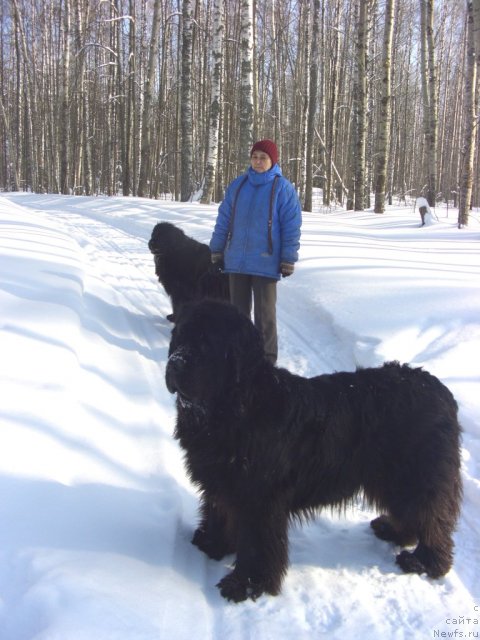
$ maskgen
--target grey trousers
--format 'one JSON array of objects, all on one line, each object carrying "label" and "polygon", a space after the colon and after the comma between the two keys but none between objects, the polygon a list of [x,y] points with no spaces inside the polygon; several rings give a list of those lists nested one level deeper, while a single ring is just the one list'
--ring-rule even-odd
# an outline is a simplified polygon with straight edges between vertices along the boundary
[{"label": "grey trousers", "polygon": [[278,353],[277,329],[276,320],[277,280],[269,278],[244,274],[229,274],[230,294],[230,302],[251,319],[252,301],[252,293],[253,295],[254,323],[261,334],[267,358],[275,365]]}]

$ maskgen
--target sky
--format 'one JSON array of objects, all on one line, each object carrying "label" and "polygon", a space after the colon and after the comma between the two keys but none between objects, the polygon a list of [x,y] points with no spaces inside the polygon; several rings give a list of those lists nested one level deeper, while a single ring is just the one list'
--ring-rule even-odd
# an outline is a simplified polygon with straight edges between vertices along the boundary
[{"label": "sky", "polygon": [[156,222],[170,221],[201,242],[209,242],[216,216],[216,206],[118,197],[85,197],[1,193],[0,202],[0,640],[219,640],[340,638],[397,639],[480,636],[480,249],[479,211],[475,212],[468,229],[456,229],[456,210],[437,207],[424,228],[414,206],[390,206],[386,213],[332,211],[304,213],[300,257],[293,276],[278,283],[279,365],[304,376],[378,365],[394,359],[427,369],[451,389],[460,406],[464,499],[455,539],[455,561],[451,572],[439,580],[403,574],[394,562],[398,549],[374,537],[368,524],[377,514],[359,501],[343,514],[322,511],[313,521],[290,529],[290,566],[281,594],[235,605],[223,600],[215,586],[234,561],[233,556],[216,563],[189,543],[197,521],[198,497],[185,474],[182,453],[172,435],[175,422],[175,398],[165,389],[164,374],[172,325],[166,319],[171,303],[156,278],[147,243]]}]

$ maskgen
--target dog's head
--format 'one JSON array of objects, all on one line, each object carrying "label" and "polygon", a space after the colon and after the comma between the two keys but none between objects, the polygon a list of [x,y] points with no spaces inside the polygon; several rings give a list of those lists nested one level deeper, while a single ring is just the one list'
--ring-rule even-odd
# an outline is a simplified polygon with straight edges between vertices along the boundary
[{"label": "dog's head", "polygon": [[258,331],[251,322],[232,305],[219,301],[205,300],[200,303],[185,305],[182,309],[172,334],[166,371],[166,382],[168,390],[172,393],[177,392],[179,398],[196,406],[208,407],[220,401],[225,401],[234,394],[238,398],[243,389],[251,387],[253,374],[265,360],[261,337]]},{"label": "dog's head", "polygon": [[161,254],[178,243],[179,239],[184,238],[184,232],[174,225],[168,222],[161,222],[156,224],[152,231],[151,237],[148,244],[149,250],[154,254]]}]

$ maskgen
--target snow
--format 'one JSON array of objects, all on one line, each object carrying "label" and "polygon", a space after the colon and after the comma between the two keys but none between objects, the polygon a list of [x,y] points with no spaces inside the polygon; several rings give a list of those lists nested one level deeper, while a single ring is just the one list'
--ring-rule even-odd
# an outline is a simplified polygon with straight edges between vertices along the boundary
[{"label": "snow", "polygon": [[368,521],[376,515],[360,503],[343,515],[325,512],[312,522],[291,529],[291,566],[281,595],[235,605],[224,602],[215,586],[231,562],[211,562],[189,543],[197,516],[197,497],[185,474],[181,452],[172,437],[175,417],[174,399],[165,389],[164,372],[171,327],[165,318],[171,304],[157,281],[147,243],[155,223],[169,220],[200,241],[209,241],[217,207],[129,198],[88,198],[17,193],[0,195],[0,354],[0,639],[5,640],[75,640],[308,639],[480,637],[480,392],[480,226],[474,218],[469,229],[456,229],[456,212],[438,209],[430,225],[420,228],[420,215],[411,208],[390,207],[386,214],[340,212],[304,214],[301,256],[294,275],[278,287],[279,365],[306,376],[373,365],[393,358],[425,367],[451,388],[459,403],[463,434],[464,505],[456,536],[455,565],[448,575],[437,581],[414,575],[403,575],[394,562],[396,549],[372,536]]}]

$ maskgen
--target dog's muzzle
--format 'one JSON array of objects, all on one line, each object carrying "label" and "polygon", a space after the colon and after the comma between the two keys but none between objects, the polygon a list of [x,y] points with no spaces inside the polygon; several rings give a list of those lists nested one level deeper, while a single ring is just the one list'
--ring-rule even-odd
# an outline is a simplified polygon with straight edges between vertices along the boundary
[{"label": "dog's muzzle", "polygon": [[178,380],[184,369],[186,364],[186,360],[184,352],[182,349],[177,349],[168,358],[166,370],[166,384],[167,388],[170,393],[175,393],[179,391]]},{"label": "dog's muzzle", "polygon": [[151,253],[155,255],[159,254],[160,253],[155,244],[153,240],[151,239],[148,243],[148,247]]}]

